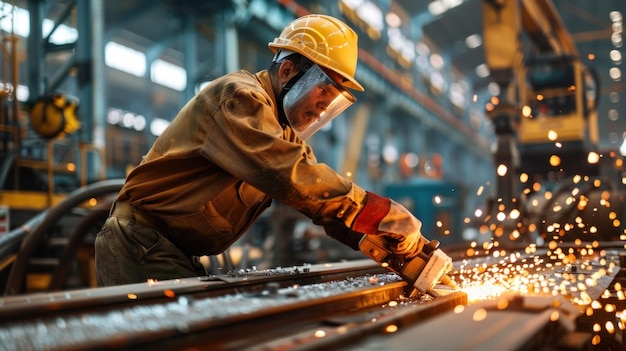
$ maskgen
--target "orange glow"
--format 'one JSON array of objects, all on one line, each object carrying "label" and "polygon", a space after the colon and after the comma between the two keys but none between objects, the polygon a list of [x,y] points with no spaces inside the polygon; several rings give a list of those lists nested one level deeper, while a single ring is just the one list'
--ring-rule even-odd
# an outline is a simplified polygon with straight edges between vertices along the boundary
[{"label": "orange glow", "polygon": [[594,335],[592,339],[592,344],[595,345],[599,345],[601,341],[601,337],[598,335]]},{"label": "orange glow", "polygon": [[398,331],[398,326],[394,324],[391,324],[385,327],[385,332],[390,333],[396,333],[394,332]]},{"label": "orange glow", "polygon": [[481,308],[474,312],[472,319],[475,321],[481,321],[487,318],[487,312],[485,309]]},{"label": "orange glow", "polygon": [[560,165],[561,164],[561,160],[559,156],[555,155],[551,155],[550,158],[549,162],[551,166],[556,167]]},{"label": "orange glow", "polygon": [[558,320],[560,316],[558,311],[553,311],[550,316],[550,320],[553,322],[557,321]]},{"label": "orange glow", "polygon": [[314,334],[314,336],[318,338],[322,338],[326,336],[326,332],[323,330],[316,330]]},{"label": "orange glow", "polygon": [[138,296],[136,294],[130,293],[128,294],[127,295],[128,299],[133,300],[139,299],[138,298]]}]

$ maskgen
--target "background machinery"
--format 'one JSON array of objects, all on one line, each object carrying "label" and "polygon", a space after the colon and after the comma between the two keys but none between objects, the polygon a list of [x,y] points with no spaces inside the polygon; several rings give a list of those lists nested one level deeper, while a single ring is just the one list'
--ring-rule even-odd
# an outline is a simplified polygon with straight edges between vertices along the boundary
[{"label": "background machinery", "polygon": [[623,169],[621,159],[615,151],[601,151],[598,145],[597,105],[600,94],[598,80],[593,68],[585,66],[553,3],[545,0],[483,0],[482,4],[485,54],[492,78],[500,87],[503,94],[487,105],[487,114],[492,119],[497,137],[494,155],[497,176],[497,191],[486,213],[495,235],[504,242],[544,240],[569,241],[618,240],[623,233],[624,195],[621,174]]}]

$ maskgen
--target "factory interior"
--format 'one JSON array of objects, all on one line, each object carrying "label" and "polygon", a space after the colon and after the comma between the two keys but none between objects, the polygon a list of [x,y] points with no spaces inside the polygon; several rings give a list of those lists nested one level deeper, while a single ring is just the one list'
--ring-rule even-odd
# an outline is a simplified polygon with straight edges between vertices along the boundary
[{"label": "factory interior", "polygon": [[[624,0],[0,0],[0,269],[0,350],[626,350],[626,87],[623,39]],[[344,22],[358,34],[358,62],[354,77],[365,89],[354,93],[356,102],[306,140],[318,160],[349,181],[401,204],[422,222],[421,234],[432,243],[415,258],[394,256],[391,251],[352,249],[326,234],[323,227],[292,207],[275,200],[233,244],[218,254],[196,257],[206,273],[201,276],[100,287],[95,268],[94,243],[124,182],[187,102],[213,81],[238,69],[254,73],[267,69],[275,54],[267,47],[291,21],[310,14],[330,15]],[[425,277],[440,251],[451,258],[441,276]],[[435,279],[424,289],[423,279]]]}]

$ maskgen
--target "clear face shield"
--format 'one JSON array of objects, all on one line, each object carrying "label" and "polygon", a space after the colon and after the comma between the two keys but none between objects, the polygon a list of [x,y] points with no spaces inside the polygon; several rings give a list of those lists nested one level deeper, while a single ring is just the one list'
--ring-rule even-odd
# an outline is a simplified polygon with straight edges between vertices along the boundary
[{"label": "clear face shield", "polygon": [[342,112],[357,100],[351,93],[328,76],[318,65],[314,64],[287,92],[283,98],[283,106],[286,118],[291,127],[301,139],[306,139],[312,135]]}]

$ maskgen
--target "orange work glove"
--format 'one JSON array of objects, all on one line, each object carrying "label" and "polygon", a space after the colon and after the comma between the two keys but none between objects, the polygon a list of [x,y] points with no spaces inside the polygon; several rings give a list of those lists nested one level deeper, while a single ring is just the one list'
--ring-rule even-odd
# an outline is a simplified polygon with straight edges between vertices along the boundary
[{"label": "orange work glove", "polygon": [[396,254],[412,258],[421,252],[424,240],[420,240],[421,236],[421,222],[413,214],[400,204],[388,198],[385,198],[371,192],[367,192],[366,202],[364,207],[358,215],[352,225],[352,231],[358,232],[370,235],[383,235],[389,238],[389,249]]}]

